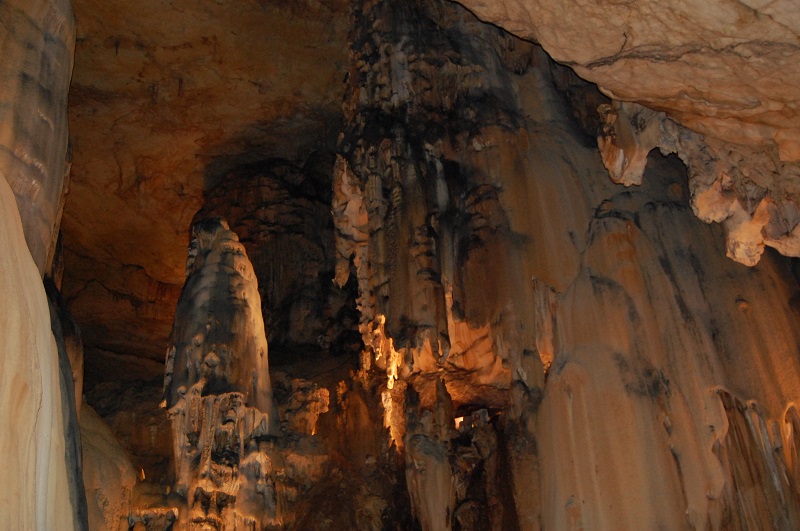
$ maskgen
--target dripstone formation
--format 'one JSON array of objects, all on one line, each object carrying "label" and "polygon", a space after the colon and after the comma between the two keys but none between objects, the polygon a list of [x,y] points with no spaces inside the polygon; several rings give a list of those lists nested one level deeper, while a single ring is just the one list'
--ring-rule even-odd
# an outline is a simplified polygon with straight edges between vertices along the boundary
[{"label": "dripstone formation", "polygon": [[[521,40],[447,0],[248,1],[206,0],[75,1],[78,51],[69,122],[76,128],[74,174],[64,222],[63,284],[52,261],[64,189],[67,84],[74,40],[70,3],[65,0],[0,1],[0,131],[0,318],[0,454],[8,461],[0,487],[0,528],[153,531],[398,530],[455,531],[800,529],[800,261],[800,210],[797,73],[799,13],[791,0],[700,3],[646,0],[574,6],[566,2],[464,0],[481,14],[542,44]],[[64,296],[53,290],[50,316],[41,276],[49,273]],[[603,94],[574,72],[600,83]]]},{"label": "dripstone formation", "polygon": [[173,344],[167,355],[165,383],[165,405],[172,424],[176,473],[175,492],[186,499],[179,521],[188,528],[204,529],[208,525],[229,529],[261,529],[269,519],[275,517],[275,493],[269,486],[270,459],[264,450],[270,436],[277,432],[278,420],[269,376],[268,351],[255,275],[242,245],[223,219],[210,219],[194,223],[187,265],[187,280],[179,299],[173,331]]}]

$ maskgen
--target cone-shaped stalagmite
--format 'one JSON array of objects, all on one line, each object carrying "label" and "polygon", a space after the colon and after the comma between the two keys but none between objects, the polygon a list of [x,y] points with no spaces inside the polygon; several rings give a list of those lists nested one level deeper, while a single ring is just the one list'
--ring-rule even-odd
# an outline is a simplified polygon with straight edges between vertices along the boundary
[{"label": "cone-shaped stalagmite", "polygon": [[[260,523],[274,516],[274,497],[269,489],[264,489],[264,476],[269,470],[269,457],[262,451],[268,438],[277,432],[277,413],[273,400],[268,367],[267,348],[256,278],[243,246],[224,220],[214,218],[194,223],[187,265],[187,279],[177,305],[173,334],[173,343],[168,352],[165,382],[165,401],[172,424],[176,467],[176,492],[188,498],[187,509],[181,513],[181,522],[204,522],[233,529],[238,525]],[[256,467],[246,464],[261,463]]]}]

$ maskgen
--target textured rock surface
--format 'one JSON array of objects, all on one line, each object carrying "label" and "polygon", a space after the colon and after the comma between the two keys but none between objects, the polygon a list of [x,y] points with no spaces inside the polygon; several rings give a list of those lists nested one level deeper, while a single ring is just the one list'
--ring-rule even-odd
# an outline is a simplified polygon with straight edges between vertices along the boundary
[{"label": "textured rock surface", "polygon": [[762,149],[746,146],[735,146],[713,138],[705,138],[676,124],[664,115],[635,104],[600,105],[599,110],[603,118],[603,129],[597,140],[604,163],[614,181],[628,186],[641,184],[649,152],[657,147],[663,154],[676,153],[686,165],[689,172],[689,186],[693,211],[702,221],[722,223],[726,233],[727,256],[750,267],[758,262],[767,245],[788,256],[800,256],[800,180],[800,163],[783,163]]},{"label": "textured rock surface", "polygon": [[15,199],[4,175],[0,172],[0,290],[4,295],[3,307],[0,313],[0,352],[2,368],[0,372],[0,416],[8,425],[0,438],[0,451],[8,460],[0,490],[0,507],[5,525],[13,529],[76,529],[70,497],[67,469],[57,347],[51,330],[48,303],[38,270],[28,249]]},{"label": "textured rock surface", "polygon": [[312,152],[334,144],[340,118],[342,65],[345,61],[347,13],[344,2],[220,2],[213,0],[190,2],[76,0],[75,5],[77,24],[76,71],[70,93],[70,117],[73,139],[73,178],[64,218],[65,274],[64,293],[82,326],[87,349],[87,385],[106,377],[98,366],[125,367],[145,380],[159,375],[164,367],[142,363],[141,359],[163,362],[163,349],[171,329],[175,305],[184,279],[185,248],[191,219],[203,203],[203,193],[236,166],[275,157],[303,162]]},{"label": "textured rock surface", "polygon": [[0,7],[0,18],[3,22],[3,29],[0,33],[0,47],[3,57],[0,74],[0,169],[14,192],[28,246],[41,275],[48,270],[57,237],[63,203],[63,194],[69,167],[66,163],[67,145],[67,96],[72,68],[75,35],[71,4],[67,0],[5,1]]},{"label": "textured rock surface", "polygon": [[[341,262],[336,272],[346,279],[351,258],[358,278],[365,352],[363,376],[382,394],[385,422],[406,459],[408,489],[417,518],[424,528],[485,527],[474,515],[490,515],[491,494],[455,506],[456,522],[436,511],[458,500],[446,478],[459,453],[436,434],[436,421],[420,429],[419,413],[397,411],[402,399],[419,393],[421,406],[434,419],[441,405],[430,376],[442,377],[457,410],[476,411],[479,404],[458,386],[476,389],[482,375],[492,374],[482,387],[506,398],[486,405],[507,408],[502,422],[489,423],[497,441],[506,440],[516,509],[500,512],[524,529],[635,528],[746,528],[772,522],[776,528],[797,526],[793,422],[800,381],[796,303],[799,288],[787,260],[770,253],[752,270],[724,258],[718,230],[695,219],[688,199],[699,184],[686,178],[680,159],[651,155],[647,130],[648,120],[632,121],[641,136],[631,135],[626,165],[643,170],[643,186],[625,189],[605,181],[603,168],[574,115],[554,88],[550,64],[541,53],[442,4],[363,3],[363,24],[354,30],[354,65],[345,110],[347,118],[335,179],[334,214]],[[491,435],[484,442],[487,469],[491,469]],[[666,152],[706,154],[701,143],[693,151],[661,148]],[[480,352],[471,366],[458,367],[467,354]],[[466,352],[457,347],[459,334],[468,339]],[[605,154],[606,165],[615,167],[613,151]],[[485,373],[497,359],[503,371]],[[677,130],[675,144],[692,135]],[[432,471],[422,480],[419,469]]]},{"label": "textured rock surface", "polygon": [[684,2],[677,6],[661,2],[601,3],[585,5],[519,0],[488,3],[477,0],[461,2],[486,19],[542,44],[553,58],[571,67],[584,78],[597,83],[606,94],[618,100],[635,101],[649,109],[626,104],[601,109],[607,129],[598,141],[607,167],[614,181],[639,185],[648,151],[658,146],[664,153],[677,153],[689,168],[694,210],[701,219],[725,224],[729,257],[748,265],[756,264],[766,244],[789,256],[800,256],[800,232],[797,213],[800,202],[800,92],[796,89],[800,80],[800,10],[791,2]]},{"label": "textured rock surface", "polygon": [[791,0],[769,2],[724,0],[714,1],[660,2],[656,1],[579,3],[547,2],[536,0],[509,0],[498,2],[463,0],[463,4],[483,19],[495,23],[520,36],[539,42],[555,60],[574,68],[581,77],[596,83],[609,95],[616,99],[636,102],[651,108],[665,111],[679,122],[698,132],[738,144],[776,143],[783,160],[800,160],[800,67],[800,12]]},{"label": "textured rock surface", "polygon": [[267,344],[256,277],[243,246],[225,222],[217,218],[196,221],[192,227],[192,239],[186,266],[186,281],[177,305],[171,346],[168,350],[165,373],[165,404],[172,426],[175,463],[175,491],[188,502],[181,508],[180,525],[206,525],[234,529],[244,525],[262,528],[277,517],[275,491],[269,487],[272,461],[266,451],[266,438],[276,433],[279,424],[270,381]]}]

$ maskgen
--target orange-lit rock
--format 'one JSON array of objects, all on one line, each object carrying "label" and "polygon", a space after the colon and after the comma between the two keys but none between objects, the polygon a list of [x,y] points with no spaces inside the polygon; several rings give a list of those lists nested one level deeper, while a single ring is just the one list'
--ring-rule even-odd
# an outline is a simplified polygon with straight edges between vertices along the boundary
[{"label": "orange-lit rock", "polygon": [[184,273],[184,254],[191,220],[203,203],[203,194],[236,166],[275,157],[302,162],[313,152],[334,144],[340,118],[347,15],[344,2],[290,4],[249,0],[242,4],[212,1],[167,3],[151,0],[110,2],[75,0],[77,26],[76,71],[69,97],[73,155],[73,177],[64,218],[64,238],[67,265],[64,292],[82,326],[87,347],[87,381],[108,379],[98,365],[122,366],[148,380],[163,370],[136,358],[162,362]]},{"label": "orange-lit rock", "polygon": [[80,423],[83,452],[83,474],[89,509],[89,529],[105,529],[110,531],[129,530],[128,519],[136,477],[136,473],[127,455],[107,425],[89,405],[83,405]]}]

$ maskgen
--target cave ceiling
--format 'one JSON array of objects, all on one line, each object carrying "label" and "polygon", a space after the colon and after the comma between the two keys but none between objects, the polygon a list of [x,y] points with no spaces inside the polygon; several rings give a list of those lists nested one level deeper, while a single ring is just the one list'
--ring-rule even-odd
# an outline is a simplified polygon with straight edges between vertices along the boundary
[{"label": "cave ceiling", "polygon": [[[348,69],[349,1],[246,1],[74,0],[77,27],[75,61],[69,105],[72,162],[70,187],[62,225],[65,271],[64,292],[85,332],[89,359],[116,359],[122,375],[158,376],[177,298],[183,280],[189,223],[203,203],[203,194],[237,167],[276,157],[301,165],[317,153],[332,154],[341,126],[345,75]],[[725,146],[715,148],[713,158],[739,144],[759,154],[741,179],[755,182],[756,193],[728,194],[744,204],[767,196],[787,228],[772,245],[788,255],[799,249],[790,214],[795,211],[800,150],[800,16],[791,2],[660,2],[652,1],[588,3],[466,0],[461,3],[482,19],[539,44],[556,60],[567,65],[614,99],[639,103]],[[753,232],[754,205],[729,232]],[[711,190],[719,175],[701,185],[701,191]]]},{"label": "cave ceiling", "polygon": [[314,152],[331,150],[339,130],[348,21],[346,2],[271,2],[248,0],[244,2],[133,0],[113,1],[77,0],[73,3],[77,26],[76,56],[69,103],[72,156],[71,182],[63,222],[66,276],[63,288],[86,333],[88,347],[111,353],[133,353],[160,362],[184,272],[189,223],[202,204],[203,192],[236,166],[274,157],[303,162]]}]

